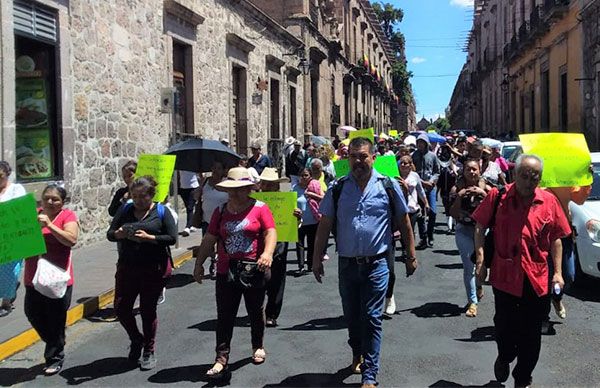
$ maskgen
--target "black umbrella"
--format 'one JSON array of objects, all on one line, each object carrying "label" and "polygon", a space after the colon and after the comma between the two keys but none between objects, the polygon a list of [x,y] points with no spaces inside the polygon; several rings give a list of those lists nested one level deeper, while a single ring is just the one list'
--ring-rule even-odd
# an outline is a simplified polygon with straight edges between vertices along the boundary
[{"label": "black umbrella", "polygon": [[210,172],[214,161],[219,161],[223,163],[226,168],[237,166],[241,157],[219,141],[193,138],[178,143],[170,147],[164,154],[176,155],[175,169],[184,171],[203,172]]}]

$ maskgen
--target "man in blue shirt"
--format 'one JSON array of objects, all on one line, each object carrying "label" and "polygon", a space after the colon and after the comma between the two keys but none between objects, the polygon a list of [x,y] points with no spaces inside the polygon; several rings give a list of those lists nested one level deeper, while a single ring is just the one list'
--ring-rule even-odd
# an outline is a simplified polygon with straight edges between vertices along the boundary
[{"label": "man in blue shirt", "polygon": [[379,367],[379,358],[382,335],[382,316],[385,296],[389,278],[389,271],[387,261],[388,254],[394,254],[393,230],[394,224],[398,226],[406,245],[409,256],[406,261],[407,275],[413,274],[417,267],[413,233],[407,213],[407,207],[404,196],[397,181],[393,180],[388,181],[391,185],[386,187],[386,179],[373,169],[374,157],[373,143],[363,138],[354,138],[349,145],[349,161],[351,173],[333,184],[342,185],[337,205],[334,204],[333,185],[327,192],[320,206],[322,216],[316,236],[313,261],[313,274],[320,284],[324,275],[323,254],[332,226],[336,224],[339,259],[339,287],[345,319],[348,325],[349,343],[353,353],[352,369],[354,373],[362,373],[362,387],[376,387],[376,377]]},{"label": "man in blue shirt", "polygon": [[261,153],[261,144],[258,142],[253,142],[250,147],[252,152],[252,156],[248,160],[248,167],[253,167],[257,172],[260,175],[266,167],[273,167],[273,164],[271,160],[268,156]]}]

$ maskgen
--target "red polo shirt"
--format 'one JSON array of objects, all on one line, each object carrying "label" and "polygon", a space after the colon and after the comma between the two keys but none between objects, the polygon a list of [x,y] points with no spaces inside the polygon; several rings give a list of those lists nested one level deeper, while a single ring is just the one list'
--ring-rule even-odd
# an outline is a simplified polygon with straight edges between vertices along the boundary
[{"label": "red polo shirt", "polygon": [[[494,235],[496,248],[490,273],[490,281],[493,287],[513,295],[520,297],[523,291],[524,274],[526,274],[538,296],[547,295],[549,286],[548,262],[552,242],[570,234],[570,227],[559,202],[553,194],[537,188],[533,199],[525,202],[518,194],[514,183],[506,186],[507,191],[504,195],[498,207],[495,224]],[[497,189],[493,189],[486,197],[472,216],[479,224],[487,228],[491,220],[495,199],[499,193]]]}]

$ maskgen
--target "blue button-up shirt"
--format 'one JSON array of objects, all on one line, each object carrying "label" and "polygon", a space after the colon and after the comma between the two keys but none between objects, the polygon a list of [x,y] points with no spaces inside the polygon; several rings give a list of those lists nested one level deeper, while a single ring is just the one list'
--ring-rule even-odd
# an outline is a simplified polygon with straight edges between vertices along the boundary
[{"label": "blue button-up shirt", "polygon": [[[374,170],[369,181],[363,193],[351,173],[345,179],[338,203],[336,216],[332,194],[333,190],[328,190],[320,206],[320,211],[325,217],[336,218],[337,226],[338,251],[340,256],[350,257],[363,256],[374,256],[383,253],[392,248],[392,223],[389,199],[388,195],[383,184],[383,176]],[[392,178],[395,210],[396,217],[406,214],[408,210],[405,199],[398,182]]]}]

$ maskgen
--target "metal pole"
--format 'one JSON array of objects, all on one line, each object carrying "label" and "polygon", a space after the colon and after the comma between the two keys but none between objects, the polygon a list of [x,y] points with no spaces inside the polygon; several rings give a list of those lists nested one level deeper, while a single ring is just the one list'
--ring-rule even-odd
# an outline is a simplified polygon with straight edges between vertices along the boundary
[{"label": "metal pole", "polygon": [[[172,179],[173,190],[174,196],[174,208],[177,214],[179,209],[178,184],[178,170],[175,170]],[[177,143],[176,136],[176,129],[173,123],[173,110],[172,108],[168,115],[169,123],[171,131],[172,136],[171,141],[171,146]],[[180,246],[179,235],[179,217],[177,217],[176,227],[178,232],[175,247],[177,250]]]}]

